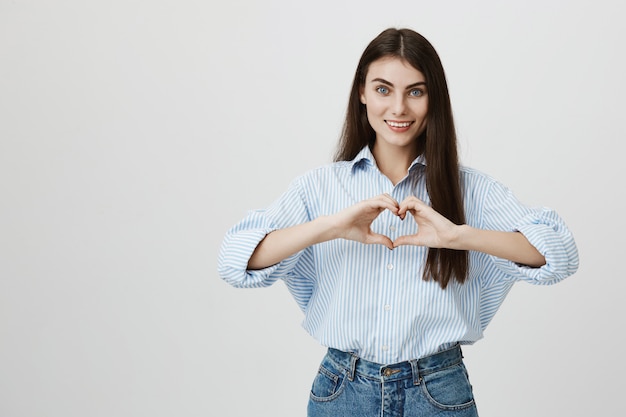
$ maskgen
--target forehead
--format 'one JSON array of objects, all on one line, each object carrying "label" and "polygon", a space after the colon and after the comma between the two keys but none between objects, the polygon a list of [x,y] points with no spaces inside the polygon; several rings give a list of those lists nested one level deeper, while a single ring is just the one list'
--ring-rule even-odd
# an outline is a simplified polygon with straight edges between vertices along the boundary
[{"label": "forehead", "polygon": [[397,57],[384,57],[372,62],[369,66],[365,79],[367,83],[375,79],[380,78],[393,83],[407,84],[412,84],[418,82],[424,82],[425,78],[422,72],[417,69],[405,60]]}]

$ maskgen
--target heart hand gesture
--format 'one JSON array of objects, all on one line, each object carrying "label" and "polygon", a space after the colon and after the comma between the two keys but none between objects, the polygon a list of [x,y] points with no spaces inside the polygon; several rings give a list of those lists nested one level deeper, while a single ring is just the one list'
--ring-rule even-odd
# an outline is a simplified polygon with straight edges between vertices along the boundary
[{"label": "heart hand gesture", "polygon": [[[383,194],[376,197],[363,201],[345,209],[335,215],[339,232],[339,237],[368,244],[382,244],[391,249],[403,245],[412,245],[432,247],[437,248],[448,247],[455,238],[457,226],[420,200],[412,196],[407,198],[400,204],[388,194]],[[371,223],[385,210],[389,210],[404,220],[408,212],[412,215],[418,226],[418,230],[416,234],[398,237],[393,243],[388,236],[376,233],[371,230]]]}]

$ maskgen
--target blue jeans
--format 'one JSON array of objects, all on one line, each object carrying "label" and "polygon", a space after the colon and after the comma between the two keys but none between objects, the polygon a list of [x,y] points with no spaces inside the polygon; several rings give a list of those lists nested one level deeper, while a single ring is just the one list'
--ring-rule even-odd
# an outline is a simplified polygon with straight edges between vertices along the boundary
[{"label": "blue jeans", "polygon": [[308,417],[415,417],[419,416],[472,417],[478,416],[469,379],[463,362],[460,346],[456,345],[452,348],[421,359],[390,365],[383,365],[360,359],[356,355],[330,348],[324,358],[312,386],[308,408]]}]

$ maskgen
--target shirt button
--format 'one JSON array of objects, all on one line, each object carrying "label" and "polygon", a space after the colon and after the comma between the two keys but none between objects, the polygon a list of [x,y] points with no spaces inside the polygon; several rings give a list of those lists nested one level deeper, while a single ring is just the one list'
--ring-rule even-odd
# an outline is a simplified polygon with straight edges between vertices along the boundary
[{"label": "shirt button", "polygon": [[391,263],[388,263],[390,264],[386,264],[388,265],[386,266],[388,270],[392,270],[394,267],[395,266]]},{"label": "shirt button", "polygon": [[388,345],[383,345],[382,348],[383,351],[388,351],[389,349]]},{"label": "shirt button", "polygon": [[396,227],[394,226],[389,226],[389,230],[393,232],[394,231],[396,230]]},{"label": "shirt button", "polygon": [[385,311],[389,311],[391,310],[391,306],[389,305],[385,305],[384,308]]}]

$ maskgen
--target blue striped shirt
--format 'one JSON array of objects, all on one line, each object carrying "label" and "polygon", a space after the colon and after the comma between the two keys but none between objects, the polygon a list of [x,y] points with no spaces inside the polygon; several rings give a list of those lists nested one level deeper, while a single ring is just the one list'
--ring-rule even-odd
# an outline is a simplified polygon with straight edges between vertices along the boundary
[{"label": "blue striped shirt", "polygon": [[[546,264],[539,268],[532,268],[471,250],[468,280],[462,285],[452,281],[444,291],[437,282],[422,280],[422,273],[428,248],[415,246],[403,246],[390,250],[381,245],[368,245],[340,238],[311,246],[270,267],[260,270],[247,270],[248,260],[259,242],[271,231],[310,221],[320,216],[332,214],[361,201],[386,192],[399,202],[412,195],[429,204],[425,183],[425,161],[420,156],[413,162],[406,177],[394,186],[378,169],[371,151],[366,147],[351,161],[332,163],[309,172],[293,181],[286,192],[266,209],[252,211],[225,235],[218,259],[220,277],[235,287],[266,287],[282,279],[304,314],[303,327],[322,345],[356,353],[367,360],[387,364],[426,356],[457,343],[471,344],[479,339],[514,283],[519,280],[542,285],[555,283],[574,273],[578,266],[578,252],[571,233],[558,215],[550,209],[526,207],[515,198],[511,191],[490,177],[472,169],[462,167],[460,173],[467,225],[483,229],[521,232],[545,256]],[[404,222],[388,211],[383,211],[372,224],[372,230],[395,239],[399,236],[416,233],[417,225],[409,215]]]}]

